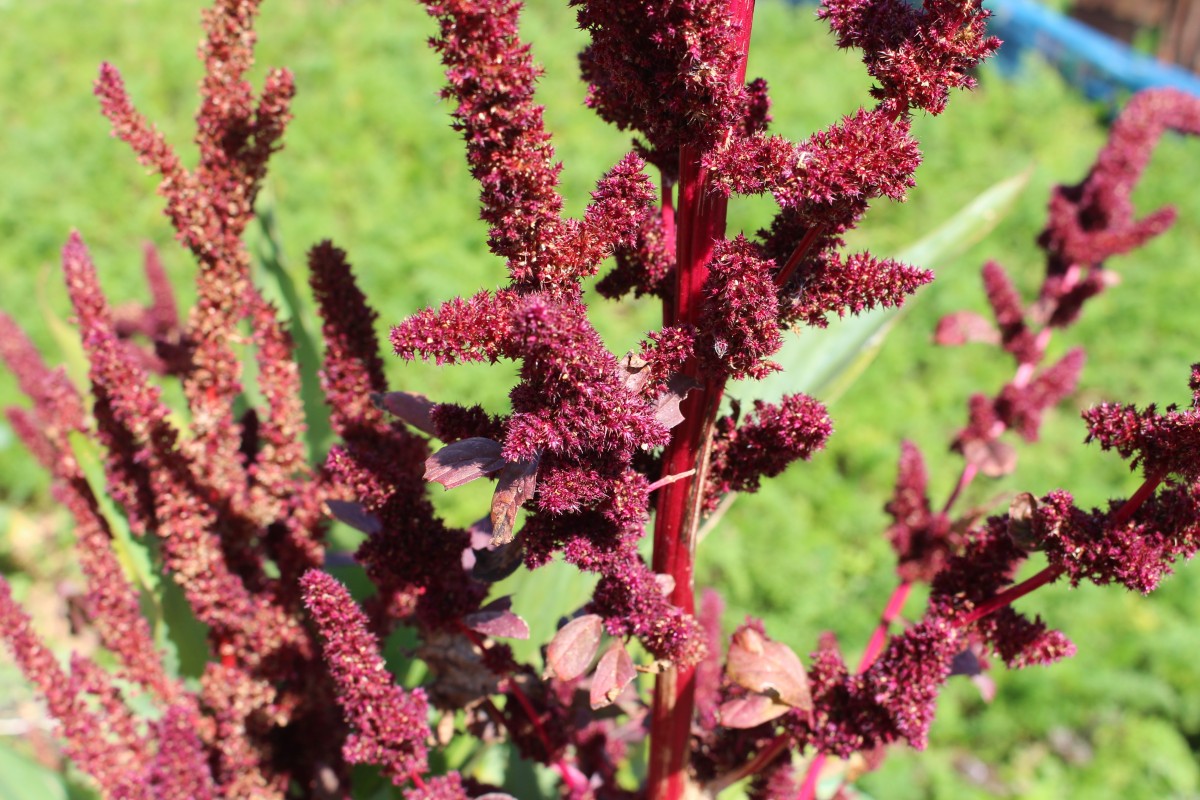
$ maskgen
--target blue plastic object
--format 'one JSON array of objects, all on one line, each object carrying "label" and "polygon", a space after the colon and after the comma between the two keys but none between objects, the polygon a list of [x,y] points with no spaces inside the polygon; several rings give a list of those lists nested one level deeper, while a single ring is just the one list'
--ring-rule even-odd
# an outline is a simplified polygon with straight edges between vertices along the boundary
[{"label": "blue plastic object", "polygon": [[1014,69],[1024,53],[1032,49],[1040,53],[1058,67],[1066,77],[1093,99],[1112,100],[1119,90],[1135,91],[1153,87],[1171,87],[1200,96],[1200,77],[1172,64],[1166,64],[1134,51],[1122,42],[1111,38],[1075,20],[1048,9],[1031,0],[985,0],[984,6],[995,13],[989,24],[990,32],[1006,41],[997,57],[1001,68]]}]

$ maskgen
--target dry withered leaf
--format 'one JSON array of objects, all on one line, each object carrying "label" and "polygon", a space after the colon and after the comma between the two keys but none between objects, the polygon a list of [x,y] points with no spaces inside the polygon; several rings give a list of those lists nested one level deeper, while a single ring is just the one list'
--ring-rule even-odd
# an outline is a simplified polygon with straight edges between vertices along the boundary
[{"label": "dry withered leaf", "polygon": [[755,693],[764,695],[787,706],[807,711],[812,709],[812,701],[806,672],[798,656],[788,647],[782,643],[770,640],[751,627],[744,626],[735,633],[727,656],[726,673],[731,681]]},{"label": "dry withered leaf", "polygon": [[681,423],[684,419],[680,409],[681,404],[691,390],[700,387],[698,383],[690,377],[680,374],[676,374],[671,377],[668,382],[667,390],[657,397],[655,407],[655,418],[666,427],[670,429]]},{"label": "dry withered leaf", "polygon": [[622,641],[614,641],[600,658],[593,676],[590,691],[590,704],[593,709],[598,709],[612,704],[637,675],[633,662]]},{"label": "dry withered leaf", "polygon": [[518,511],[525,502],[533,498],[537,484],[538,459],[534,458],[528,461],[510,462],[501,470],[491,504],[490,517],[493,530],[490,546],[506,545],[513,540],[515,519]]},{"label": "dry withered leaf", "polygon": [[425,461],[425,480],[441,483],[446,489],[455,488],[502,469],[509,463],[501,454],[502,447],[500,443],[484,437],[471,437],[443,447]]},{"label": "dry withered leaf", "polygon": [[1016,450],[1010,445],[1000,440],[993,440],[986,442],[975,440],[971,440],[964,443],[962,450],[963,454],[967,461],[975,465],[985,476],[995,478],[1002,477],[1012,472],[1016,468],[1017,456]]},{"label": "dry withered leaf", "polygon": [[595,614],[589,614],[571,620],[558,631],[548,645],[546,659],[547,667],[558,679],[566,681],[572,680],[585,673],[599,649],[600,640],[603,630],[602,618]]},{"label": "dry withered leaf", "polygon": [[640,393],[649,377],[648,362],[631,350],[622,357],[619,363],[618,371],[623,381],[625,387],[634,393]]},{"label": "dry withered leaf", "polygon": [[1016,495],[1010,504],[1008,520],[1008,533],[1015,543],[1021,547],[1030,550],[1036,548],[1039,544],[1035,528],[1035,522],[1038,505],[1038,500],[1030,493],[1024,492]]},{"label": "dry withered leaf", "polygon": [[397,392],[375,393],[370,396],[375,406],[398,418],[407,424],[425,433],[436,437],[436,431],[431,418],[431,411],[436,404],[422,394],[398,391]]}]

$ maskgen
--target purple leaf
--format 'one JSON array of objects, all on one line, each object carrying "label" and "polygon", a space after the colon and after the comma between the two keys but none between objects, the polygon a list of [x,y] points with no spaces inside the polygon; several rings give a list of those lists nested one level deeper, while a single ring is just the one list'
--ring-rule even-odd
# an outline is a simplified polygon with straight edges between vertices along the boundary
[{"label": "purple leaf", "polygon": [[379,533],[382,528],[382,523],[375,515],[365,510],[362,504],[355,501],[327,500],[325,504],[331,517],[361,532],[371,535]]},{"label": "purple leaf", "polygon": [[388,392],[371,394],[371,401],[379,408],[398,418],[409,425],[423,432],[436,437],[436,431],[431,418],[431,412],[436,404],[423,395],[409,392]]},{"label": "purple leaf", "polygon": [[523,561],[524,551],[522,543],[518,541],[514,541],[507,544],[494,547],[485,547],[472,550],[475,560],[474,564],[471,568],[471,574],[475,579],[491,583],[500,581],[512,574],[520,567]]},{"label": "purple leaf", "polygon": [[501,469],[509,462],[501,455],[502,445],[493,440],[482,437],[472,437],[445,446],[426,460],[424,478],[429,481],[443,484],[446,489],[454,488]]},{"label": "purple leaf", "polygon": [[594,613],[573,619],[560,629],[548,645],[546,659],[548,669],[560,680],[570,681],[584,674],[590,665],[598,650],[603,629],[602,618]]},{"label": "purple leaf", "polygon": [[636,676],[636,670],[623,642],[615,640],[600,659],[592,679],[590,694],[590,704],[593,709],[598,709],[612,704],[626,687]]},{"label": "purple leaf", "polygon": [[729,700],[721,704],[718,710],[721,725],[729,728],[744,729],[754,727],[777,718],[790,710],[789,706],[774,701],[768,696],[757,694],[750,694],[745,696]]},{"label": "purple leaf", "polygon": [[490,542],[491,546],[500,546],[512,541],[514,534],[513,529],[517,513],[521,506],[533,497],[536,489],[537,482],[538,458],[527,461],[507,463],[500,473],[497,486],[493,497],[490,515],[493,531]]},{"label": "purple leaf", "polygon": [[510,596],[505,596],[477,611],[464,617],[463,622],[472,630],[493,637],[528,640],[530,633],[528,625],[522,618],[509,610],[511,600]]},{"label": "purple leaf", "polygon": [[800,660],[792,650],[782,643],[769,640],[752,627],[744,626],[734,634],[727,657],[726,672],[731,681],[753,692],[767,696],[785,705],[807,711],[813,709],[807,675]]},{"label": "purple leaf", "polygon": [[935,343],[944,346],[955,346],[973,342],[999,344],[1001,340],[1000,332],[992,322],[981,315],[968,311],[960,311],[946,315],[939,320],[933,338]]}]

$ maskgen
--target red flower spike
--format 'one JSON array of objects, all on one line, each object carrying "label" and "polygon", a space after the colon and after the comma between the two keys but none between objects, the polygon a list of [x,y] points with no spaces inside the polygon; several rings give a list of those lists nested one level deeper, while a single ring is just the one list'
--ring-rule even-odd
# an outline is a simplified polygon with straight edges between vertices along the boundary
[{"label": "red flower spike", "polygon": [[506,259],[514,285],[553,291],[578,278],[578,274],[559,274],[559,266],[546,260],[569,230],[560,216],[563,202],[556,188],[561,170],[543,122],[542,107],[532,102],[540,70],[519,38],[518,21],[521,4],[512,0],[425,0],[426,11],[439,22],[439,36],[431,42],[445,66],[448,85],[442,95],[459,103],[452,116],[467,145],[467,159],[473,176],[480,183],[481,216],[490,226],[489,245],[493,252]]},{"label": "red flower spike", "polygon": [[1050,198],[1048,223],[1037,242],[1048,254],[1047,276],[1038,303],[1041,318],[1050,326],[1064,327],[1075,321],[1083,302],[1108,286],[1101,267],[1108,257],[1134,249],[1168,228],[1174,220],[1174,209],[1163,208],[1135,221],[1132,194],[1160,137],[1168,130],[1200,135],[1200,99],[1174,89],[1154,89],[1135,94],[1112,127],[1108,142],[1100,153],[1086,178],[1078,185],[1057,187]]},{"label": "red flower spike", "polygon": [[823,0],[818,16],[828,21],[842,48],[858,47],[863,50],[868,72],[881,84],[871,92],[890,113],[900,115],[919,108],[937,115],[944,110],[951,89],[975,87],[971,71],[997,50],[1001,40],[986,35],[986,21],[992,12],[982,9],[982,0],[926,0],[920,10],[901,0]]},{"label": "red flower spike", "polygon": [[623,130],[632,129],[645,138],[637,145],[644,158],[661,170],[668,186],[677,181],[680,147],[693,144],[702,152],[745,120],[749,101],[746,88],[729,80],[740,57],[738,31],[729,18],[726,3],[716,0],[691,0],[648,8],[641,0],[572,0],[578,11],[579,26],[591,35],[591,43],[580,56],[583,77],[589,84],[588,103],[602,118]]},{"label": "red flower spike", "polygon": [[755,411],[739,426],[734,427],[734,419],[727,418],[721,422],[724,432],[715,445],[710,470],[708,491],[713,503],[722,495],[731,491],[756,492],[762,477],[775,477],[795,460],[806,460],[823,447],[832,430],[832,423],[823,405],[806,395],[788,395],[777,405],[755,401]]},{"label": "red flower spike", "polygon": [[929,582],[943,567],[946,561],[957,549],[960,537],[955,533],[946,514],[933,512],[927,493],[927,477],[924,462],[918,449],[913,443],[905,440],[902,445],[899,467],[893,496],[884,509],[894,519],[886,534],[897,554],[897,572],[901,580],[907,582]]},{"label": "red flower spike", "polygon": [[1083,412],[1083,417],[1088,426],[1088,442],[1097,441],[1104,450],[1115,450],[1124,458],[1130,461],[1130,469],[1141,469],[1145,476],[1176,475],[1187,481],[1193,481],[1200,477],[1200,402],[1193,402],[1193,408],[1185,411],[1172,407],[1160,414],[1153,405],[1139,411],[1134,405],[1101,404]]},{"label": "red flower spike", "polygon": [[782,347],[783,337],[779,327],[776,288],[771,275],[773,264],[762,258],[759,247],[738,236],[735,240],[721,243],[715,248],[704,289],[705,303],[697,329],[702,332],[697,341],[699,356],[709,372],[728,375],[732,380],[747,377],[762,378],[779,368],[765,359]]},{"label": "red flower spike", "polygon": [[325,658],[338,689],[338,702],[353,731],[343,751],[348,762],[376,764],[395,785],[404,785],[412,775],[424,773],[427,768],[425,740],[430,736],[425,696],[421,688],[407,692],[392,683],[379,652],[377,641],[368,631],[366,618],[346,589],[329,575],[311,570],[302,579],[305,602],[323,636]]},{"label": "red flower spike", "polygon": [[843,318],[848,313],[856,315],[874,308],[900,307],[908,296],[933,280],[933,272],[889,259],[877,259],[867,253],[852,254],[844,259],[836,253],[830,253],[827,257],[811,266],[800,292],[785,310],[783,316],[786,321],[798,320],[808,325],[823,328],[827,326],[826,315],[832,312]]},{"label": "red flower spike", "polygon": [[671,296],[672,288],[670,279],[675,263],[675,255],[672,242],[664,229],[661,217],[656,215],[643,220],[631,244],[614,248],[615,266],[595,287],[600,296],[615,300],[632,291],[635,297],[654,296],[665,300]]}]

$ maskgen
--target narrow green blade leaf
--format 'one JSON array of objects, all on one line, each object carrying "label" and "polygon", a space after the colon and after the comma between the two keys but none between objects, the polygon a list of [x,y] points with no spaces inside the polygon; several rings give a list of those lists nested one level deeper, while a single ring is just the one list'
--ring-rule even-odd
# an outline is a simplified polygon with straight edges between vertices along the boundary
[{"label": "narrow green blade leaf", "polygon": [[[730,393],[775,402],[786,394],[805,392],[830,404],[845,391],[877,355],[889,332],[906,310],[919,298],[919,293],[900,308],[878,309],[864,314],[831,321],[827,329],[807,329],[790,338],[775,358],[784,369],[756,383],[740,382]],[[943,265],[989,234],[1010,209],[1029,182],[1032,172],[1028,170],[989,187],[960,212],[897,255],[897,260],[927,268]]]}]

